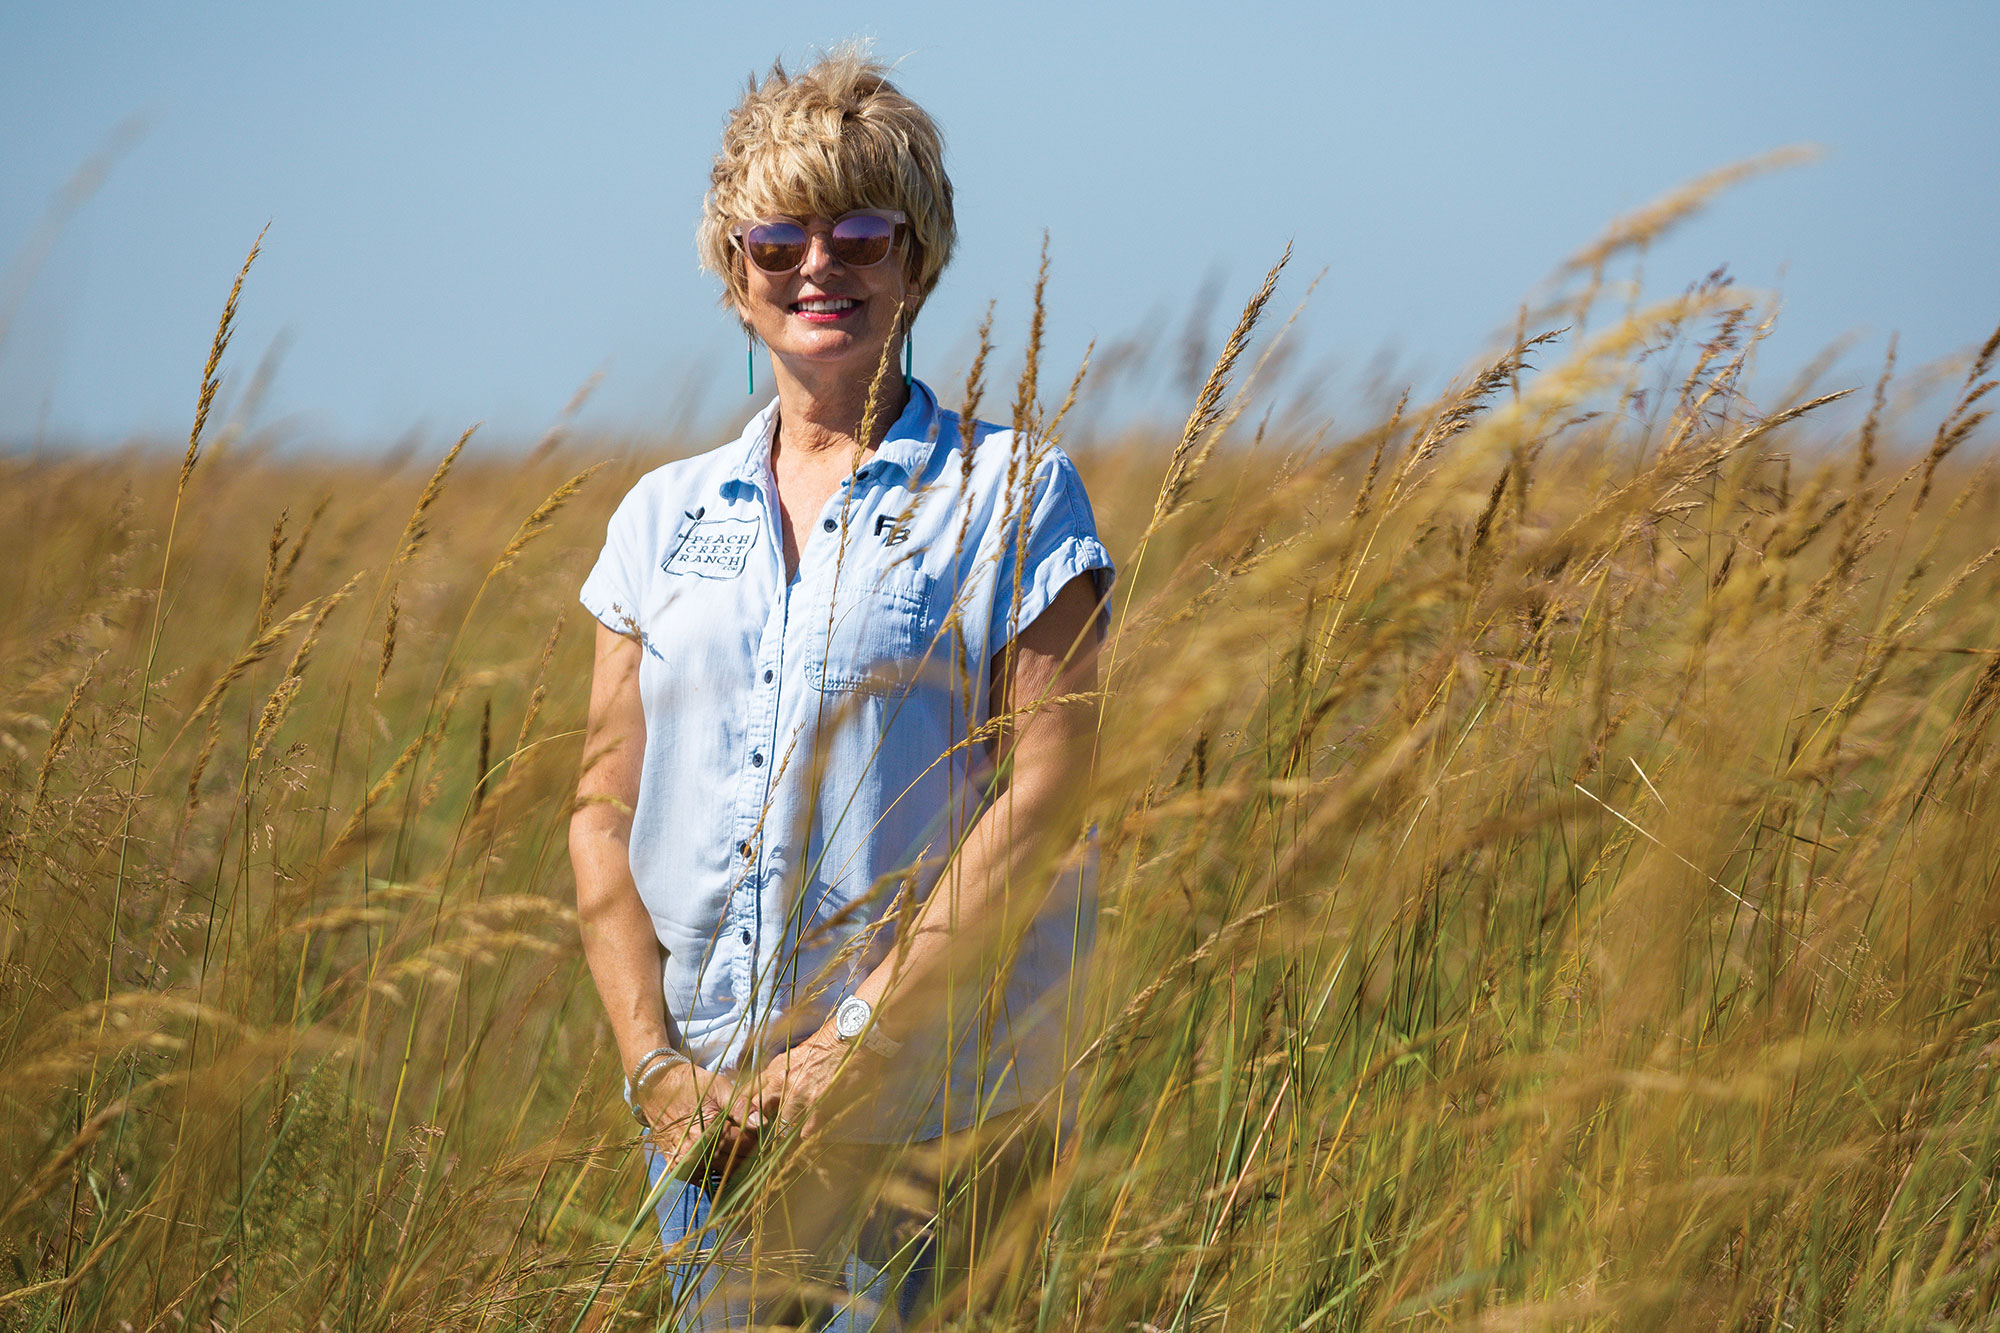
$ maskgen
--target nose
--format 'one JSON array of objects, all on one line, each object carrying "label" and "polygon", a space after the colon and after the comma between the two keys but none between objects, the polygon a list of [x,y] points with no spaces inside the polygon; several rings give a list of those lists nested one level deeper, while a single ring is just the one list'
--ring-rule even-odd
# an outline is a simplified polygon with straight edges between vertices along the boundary
[{"label": "nose", "polygon": [[816,230],[808,233],[808,250],[799,267],[800,275],[814,280],[839,266],[827,247],[827,233]]}]

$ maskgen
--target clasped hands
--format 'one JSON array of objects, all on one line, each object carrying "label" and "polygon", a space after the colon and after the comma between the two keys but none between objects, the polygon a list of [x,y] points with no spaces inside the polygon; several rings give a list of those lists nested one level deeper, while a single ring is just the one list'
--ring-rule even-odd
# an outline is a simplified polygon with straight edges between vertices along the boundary
[{"label": "clasped hands", "polygon": [[834,1103],[829,1095],[847,1062],[873,1058],[821,1032],[778,1054],[752,1074],[732,1074],[683,1063],[651,1082],[641,1094],[641,1105],[657,1146],[672,1167],[678,1167],[712,1129],[716,1132],[709,1160],[694,1173],[696,1178],[719,1184],[748,1164],[763,1143],[795,1134],[803,1138],[819,1128]]}]

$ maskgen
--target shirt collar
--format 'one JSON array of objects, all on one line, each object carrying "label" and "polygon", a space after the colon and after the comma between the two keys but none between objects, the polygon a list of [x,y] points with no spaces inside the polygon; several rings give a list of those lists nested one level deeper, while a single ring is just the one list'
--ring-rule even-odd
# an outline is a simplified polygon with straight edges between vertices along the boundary
[{"label": "shirt collar", "polygon": [[906,407],[877,450],[874,462],[886,463],[901,469],[908,478],[914,479],[922,476],[938,441],[940,426],[940,415],[937,401],[929,387],[913,377],[909,381],[910,395]]},{"label": "shirt collar", "polygon": [[[899,469],[909,478],[921,477],[937,445],[942,420],[933,392],[917,378],[909,379],[909,400],[902,414],[892,426],[867,467],[882,463]],[[775,398],[747,423],[737,443],[733,463],[721,482],[724,490],[735,481],[759,490],[768,471],[772,431],[777,420],[778,404]]]},{"label": "shirt collar", "polygon": [[750,419],[738,439],[732,464],[722,481],[721,487],[725,492],[732,482],[742,482],[754,491],[761,490],[762,482],[768,472],[771,443],[771,433],[777,418],[778,402],[775,398]]}]

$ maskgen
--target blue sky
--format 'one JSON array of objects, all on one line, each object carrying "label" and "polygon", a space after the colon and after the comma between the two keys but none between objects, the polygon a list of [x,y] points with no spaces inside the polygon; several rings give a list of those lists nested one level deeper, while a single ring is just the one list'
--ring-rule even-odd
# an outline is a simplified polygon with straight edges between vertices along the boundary
[{"label": "blue sky", "polygon": [[[1222,321],[1289,239],[1297,246],[1290,299],[1327,269],[1300,329],[1300,357],[1352,393],[1381,377],[1433,386],[1478,354],[1540,279],[1617,215],[1708,169],[1789,143],[1819,144],[1818,161],[1743,185],[1646,259],[1645,278],[1662,295],[1727,262],[1741,279],[1781,292],[1785,310],[1768,361],[1787,368],[1852,335],[1841,383],[1867,380],[1890,331],[1900,331],[1905,364],[1958,352],[2000,323],[2000,8],[1989,3],[1216,5],[516,5],[0,4],[0,311],[13,317],[0,353],[0,442],[184,434],[220,302],[250,240],[271,222],[229,362],[238,385],[280,334],[287,340],[264,410],[296,439],[378,448],[415,427],[440,434],[481,419],[501,438],[538,434],[593,372],[605,376],[583,420],[612,429],[667,430],[686,411],[712,421],[744,414],[742,340],[694,262],[691,234],[721,123],[751,71],[849,37],[867,37],[944,127],[959,200],[961,254],[917,327],[918,372],[942,379],[962,368],[972,324],[991,298],[1003,347],[1019,348],[1042,230],[1052,235],[1051,356],[1068,368],[1088,341],[1181,325],[1207,285]],[[136,116],[138,133],[33,264],[63,182]],[[1186,407],[1165,384],[1149,406],[1170,417]]]}]

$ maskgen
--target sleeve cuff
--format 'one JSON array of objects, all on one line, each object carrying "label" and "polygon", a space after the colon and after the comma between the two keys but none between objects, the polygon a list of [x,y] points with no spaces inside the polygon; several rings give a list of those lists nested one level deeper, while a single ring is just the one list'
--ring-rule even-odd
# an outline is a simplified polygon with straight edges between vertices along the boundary
[{"label": "sleeve cuff", "polygon": [[628,635],[638,630],[637,618],[626,610],[626,599],[604,586],[603,582],[593,577],[585,582],[578,595],[579,602],[602,624],[617,633]]},{"label": "sleeve cuff", "polygon": [[[1115,581],[1115,568],[1107,550],[1094,536],[1076,535],[1068,538],[1038,564],[1022,587],[1020,611],[1002,626],[1007,631],[995,640],[995,650],[1009,642],[1042,614],[1073,578],[1085,573],[1094,573],[1100,604],[1097,616],[1097,627],[1100,638],[1107,632],[1109,623],[1109,604],[1106,596]],[[1011,588],[997,590],[1000,597],[1011,600]]]}]

